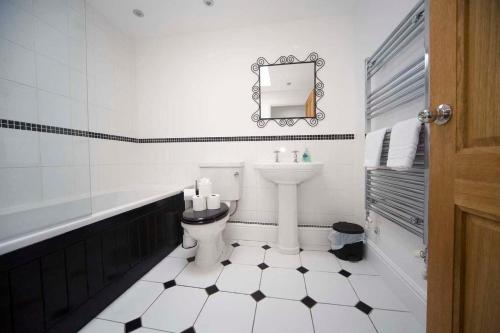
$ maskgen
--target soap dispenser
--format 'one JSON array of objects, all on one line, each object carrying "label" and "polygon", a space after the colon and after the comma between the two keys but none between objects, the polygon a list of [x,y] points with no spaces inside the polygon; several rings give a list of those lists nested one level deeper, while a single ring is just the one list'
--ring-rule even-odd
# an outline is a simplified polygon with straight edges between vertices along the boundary
[{"label": "soap dispenser", "polygon": [[302,161],[305,162],[311,162],[311,156],[309,152],[308,148],[306,148],[302,156]]}]

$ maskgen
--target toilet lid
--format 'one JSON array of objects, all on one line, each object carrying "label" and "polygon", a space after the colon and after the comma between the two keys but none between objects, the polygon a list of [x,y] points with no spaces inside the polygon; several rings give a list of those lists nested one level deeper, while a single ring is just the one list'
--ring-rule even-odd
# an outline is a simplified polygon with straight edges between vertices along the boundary
[{"label": "toilet lid", "polygon": [[229,212],[229,207],[225,203],[221,203],[221,204],[219,209],[213,209],[201,211],[195,211],[191,208],[184,211],[183,214],[182,222],[188,224],[193,224],[198,225],[211,223],[215,222],[220,219],[224,218]]}]

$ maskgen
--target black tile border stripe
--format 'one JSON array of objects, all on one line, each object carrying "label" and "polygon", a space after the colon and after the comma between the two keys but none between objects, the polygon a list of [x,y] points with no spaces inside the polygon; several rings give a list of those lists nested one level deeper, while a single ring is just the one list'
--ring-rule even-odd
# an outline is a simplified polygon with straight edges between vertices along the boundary
[{"label": "black tile border stripe", "polygon": [[0,128],[5,128],[18,130],[31,131],[46,133],[93,138],[108,140],[138,143],[180,143],[203,142],[238,142],[261,141],[292,141],[315,140],[354,140],[354,134],[324,134],[302,135],[288,135],[266,136],[235,136],[213,137],[186,137],[154,138],[137,138],[87,131],[26,122],[3,119],[0,119]]},{"label": "black tile border stripe", "polygon": [[[256,225],[277,226],[278,226],[278,223],[268,222],[248,221],[230,220],[226,223],[233,224],[237,224]],[[304,224],[298,224],[298,227],[303,228],[312,228],[327,229],[331,229],[331,225],[324,225]]]}]

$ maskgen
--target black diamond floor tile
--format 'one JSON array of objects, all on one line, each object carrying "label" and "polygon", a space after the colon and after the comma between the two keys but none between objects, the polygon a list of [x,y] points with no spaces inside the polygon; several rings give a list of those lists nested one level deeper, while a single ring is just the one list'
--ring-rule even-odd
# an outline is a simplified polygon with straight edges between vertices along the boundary
[{"label": "black diamond floor tile", "polygon": [[215,286],[217,285],[214,285],[210,286],[206,288],[205,289],[208,295],[211,295],[219,291],[219,289]]},{"label": "black diamond floor tile", "polygon": [[265,298],[266,297],[265,294],[264,294],[259,290],[251,294],[251,297],[257,302],[258,302]]},{"label": "black diamond floor tile", "polygon": [[266,244],[267,245],[262,246],[262,248],[266,250],[271,249],[271,247],[270,246]]},{"label": "black diamond floor tile", "polygon": [[133,320],[126,323],[125,326],[125,331],[126,333],[131,332],[143,326],[142,325],[142,324],[140,316],[139,318],[133,319]]},{"label": "black diamond floor tile", "polygon": [[298,271],[303,274],[307,273],[309,270],[302,266],[296,269],[298,270]]},{"label": "black diamond floor tile", "polygon": [[188,263],[189,262],[193,262],[195,259],[194,255],[193,257],[191,257],[187,258]]},{"label": "black diamond floor tile", "polygon": [[240,244],[236,242],[231,244],[232,246],[232,247],[236,248],[236,247],[240,246]]},{"label": "black diamond floor tile", "polygon": [[165,282],[163,285],[165,289],[171,288],[172,287],[176,285],[176,284],[175,280],[172,280]]},{"label": "black diamond floor tile", "polygon": [[373,308],[368,305],[365,303],[361,301],[360,301],[354,306],[358,309],[364,313],[368,315],[372,310]]},{"label": "black diamond floor tile", "polygon": [[353,274],[351,274],[351,273],[343,269],[338,272],[338,273],[342,275],[347,278],[348,277]]},{"label": "black diamond floor tile", "polygon": [[231,264],[231,261],[229,260],[225,260],[220,263],[224,266],[226,266]]},{"label": "black diamond floor tile", "polygon": [[191,327],[181,332],[182,333],[196,333],[195,329],[193,328],[195,327]]},{"label": "black diamond floor tile", "polygon": [[268,264],[262,263],[258,265],[257,266],[262,270],[264,270],[270,266],[266,265]]},{"label": "black diamond floor tile", "polygon": [[309,308],[311,308],[318,303],[315,300],[308,296],[306,296],[300,301]]},{"label": "black diamond floor tile", "polygon": [[328,253],[334,254],[333,250],[331,249],[327,251],[330,252]]}]

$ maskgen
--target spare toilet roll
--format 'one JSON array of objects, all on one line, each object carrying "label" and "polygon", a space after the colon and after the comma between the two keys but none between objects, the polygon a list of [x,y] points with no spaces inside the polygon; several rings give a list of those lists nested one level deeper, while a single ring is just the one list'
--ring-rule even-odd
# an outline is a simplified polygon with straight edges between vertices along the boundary
[{"label": "spare toilet roll", "polygon": [[202,178],[198,181],[198,185],[199,195],[207,197],[211,194],[212,194],[212,182],[207,178]]},{"label": "spare toilet roll", "polygon": [[195,189],[187,188],[189,189],[184,189],[184,200],[187,201],[192,200],[193,195],[195,195],[196,194]]},{"label": "spare toilet roll", "polygon": [[210,209],[219,209],[220,207],[220,195],[218,194],[212,194],[207,197],[207,208]]},{"label": "spare toilet roll", "polygon": [[207,199],[203,196],[199,195],[194,195],[193,197],[192,195],[193,205],[193,210],[196,211],[202,211],[207,209],[206,200]]}]

